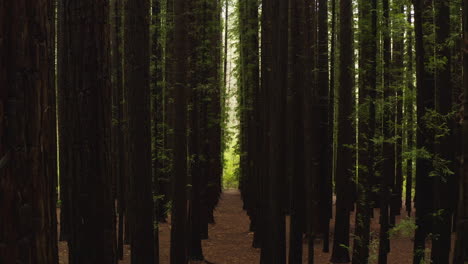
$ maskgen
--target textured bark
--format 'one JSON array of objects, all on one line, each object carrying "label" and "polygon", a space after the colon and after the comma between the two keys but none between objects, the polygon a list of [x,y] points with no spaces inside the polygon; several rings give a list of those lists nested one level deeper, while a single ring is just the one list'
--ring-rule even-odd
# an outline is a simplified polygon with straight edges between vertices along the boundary
[{"label": "textured bark", "polygon": [[109,8],[108,3],[104,1],[80,1],[64,0],[61,4],[60,18],[59,59],[59,91],[65,94],[60,103],[65,110],[65,116],[69,121],[64,135],[68,140],[61,142],[66,160],[61,163],[67,170],[68,185],[65,189],[67,197],[64,201],[68,215],[69,227],[68,242],[70,263],[115,263],[115,234],[114,211],[112,191],[112,181],[109,161],[110,153],[111,105],[110,61],[109,52],[109,26],[108,22]]},{"label": "textured bark", "polygon": [[54,66],[54,10],[52,1],[1,1],[0,6],[0,65],[0,125],[0,213],[2,217],[0,231],[0,263],[26,263],[33,264],[58,263],[56,225],[56,147]]},{"label": "textured bark", "polygon": [[130,213],[131,243],[132,253],[131,258],[132,264],[151,263],[155,262],[153,223],[154,219],[153,208],[151,157],[151,126],[150,103],[150,46],[150,35],[149,0],[126,1],[124,14],[125,28],[124,42],[125,70],[125,85],[128,90],[127,98],[128,104],[128,122],[130,181]]},{"label": "textured bark", "polygon": [[353,38],[353,26],[352,1],[348,0],[340,0],[340,26],[339,41],[340,51],[339,102],[337,150],[337,164],[335,180],[336,191],[336,218],[333,249],[331,262],[336,263],[345,263],[350,261],[348,249],[349,245],[350,217],[350,212],[353,206],[352,201],[352,193],[354,190],[354,185],[352,169],[354,164],[353,151],[349,146],[354,145],[353,127],[351,117],[353,109],[352,102],[354,85]]}]

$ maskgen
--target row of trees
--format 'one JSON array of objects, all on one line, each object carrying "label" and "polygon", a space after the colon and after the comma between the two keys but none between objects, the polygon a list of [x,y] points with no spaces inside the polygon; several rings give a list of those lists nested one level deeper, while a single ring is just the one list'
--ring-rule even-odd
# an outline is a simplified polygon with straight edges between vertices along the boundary
[{"label": "row of trees", "polygon": [[[462,263],[468,257],[468,165],[463,161],[468,152],[467,57],[468,2],[433,0],[338,0],[262,0],[238,1],[240,154],[240,187],[254,236],[253,246],[261,248],[261,263],[299,263],[303,261],[302,235],[308,238],[308,263],[314,263],[314,239],[322,238],[324,251],[329,251],[330,219],[335,219],[331,262],[338,263],[352,263],[369,263],[370,219],[378,207],[380,220],[378,262],[386,264],[390,246],[389,230],[396,225],[396,217],[405,206],[408,216],[415,210],[414,264],[419,264],[425,257],[426,239],[432,239],[431,260],[435,263],[449,263],[451,234],[455,229],[454,264]],[[167,221],[167,211],[171,211],[171,264],[204,259],[200,240],[208,237],[207,223],[214,221],[213,214],[221,190],[222,114],[223,91],[221,2],[205,0],[128,1],[64,0],[0,1],[0,263],[57,263],[57,238],[68,242],[70,263],[116,263],[123,255],[123,244],[131,244],[133,263],[159,263],[157,221]],[[349,250],[351,213],[356,212],[353,250]],[[59,237],[57,233],[56,201],[61,205]],[[286,241],[286,215],[290,215],[290,240]],[[336,214],[332,214],[333,192],[336,196]],[[460,112],[460,97],[464,104]],[[290,249],[286,257],[286,242]]]},{"label": "row of trees", "polygon": [[[222,151],[221,129],[222,69],[222,35],[221,2],[204,0],[189,1],[175,0],[98,1],[92,0],[38,1],[3,1],[0,5],[0,49],[1,53],[0,108],[0,169],[0,263],[58,263],[57,240],[66,241],[69,249],[69,263],[116,263],[123,258],[124,244],[131,246],[131,263],[159,263],[158,222],[166,221],[171,212],[171,263],[186,263],[188,259],[204,260],[200,240],[208,238],[208,223],[214,222],[213,215],[221,191]],[[60,205],[60,229],[57,237],[56,203]]]},{"label": "row of trees", "polygon": [[[328,252],[333,198],[333,182],[336,199],[335,225],[331,263],[369,263],[371,235],[370,224],[375,208],[379,210],[378,263],[386,263],[391,246],[390,232],[403,208],[410,217],[415,209],[414,264],[420,264],[426,256],[426,240],[432,240],[430,258],[433,263],[449,263],[450,253],[454,248],[454,264],[468,259],[465,239],[466,175],[460,142],[465,142],[466,131],[459,125],[466,122],[460,111],[466,84],[462,81],[463,61],[462,21],[466,24],[460,1],[418,0],[327,1],[319,0],[262,1],[250,0],[238,2],[239,107],[240,127],[240,186],[246,210],[251,219],[251,229],[255,234],[253,246],[261,248],[261,263],[303,263],[303,234],[308,237],[308,263],[313,263],[314,238],[323,239],[323,251]],[[290,215],[290,239],[285,239],[285,215]],[[452,233],[457,229],[457,243],[452,247]],[[351,232],[355,245],[350,249]],[[286,243],[289,243],[289,256],[286,256]],[[356,218],[350,221],[353,210]],[[355,221],[354,233],[350,226]]]}]

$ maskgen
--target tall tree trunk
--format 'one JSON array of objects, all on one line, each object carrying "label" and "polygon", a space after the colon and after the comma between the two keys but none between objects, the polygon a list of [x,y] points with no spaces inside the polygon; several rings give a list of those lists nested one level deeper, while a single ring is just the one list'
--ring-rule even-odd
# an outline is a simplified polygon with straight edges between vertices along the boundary
[{"label": "tall tree trunk", "polygon": [[328,0],[318,0],[318,76],[317,80],[319,92],[318,94],[320,101],[320,131],[321,145],[320,150],[321,154],[320,167],[320,177],[319,181],[320,191],[319,205],[320,215],[319,226],[320,232],[323,236],[324,248],[329,242],[329,230],[330,220],[332,216],[332,159],[333,153],[332,149],[333,143],[328,139],[333,138],[333,129],[330,129],[333,123],[333,119],[330,113],[330,106],[329,67],[328,36],[329,32],[328,21]]},{"label": "tall tree trunk", "polygon": [[287,1],[277,0],[264,0],[262,8],[263,10],[262,21],[262,70],[262,89],[265,89],[266,111],[267,120],[265,128],[267,129],[268,133],[266,140],[268,147],[266,174],[267,177],[265,182],[266,194],[266,211],[265,242],[262,246],[261,258],[262,263],[282,264],[286,262],[285,236],[285,220],[284,211],[282,207],[282,190],[285,184],[285,168],[283,163],[284,159],[285,139],[285,131],[283,126],[285,122],[285,113],[287,78],[287,70],[288,32],[288,5]]},{"label": "tall tree trunk", "polygon": [[[433,56],[433,48],[429,37],[432,33],[431,26],[433,23],[432,0],[413,0],[414,8],[415,29],[416,51],[416,74],[417,96],[417,122],[419,128],[417,132],[417,145],[418,149],[424,149],[432,154],[434,137],[424,123],[424,117],[428,111],[434,109],[434,77],[432,72],[429,68],[431,56]],[[432,168],[430,159],[422,157],[417,157],[416,164],[416,183],[415,187],[416,191],[415,203],[416,211],[416,224],[418,227],[415,234],[413,264],[419,264],[424,259],[425,243],[427,236],[430,231],[430,215],[432,212],[432,180],[429,175]]]},{"label": "tall tree trunk", "polygon": [[125,180],[127,178],[126,169],[127,164],[124,151],[125,143],[123,106],[123,66],[122,53],[123,43],[122,18],[123,2],[120,0],[113,0],[113,23],[111,23],[113,32],[112,45],[112,68],[113,78],[112,95],[114,100],[113,107],[113,111],[115,114],[116,127],[113,132],[113,136],[116,137],[115,142],[115,146],[117,154],[113,162],[117,162],[119,164],[117,170],[114,175],[115,180],[118,182],[117,199],[118,220],[117,251],[118,259],[123,260],[124,224],[124,213],[126,209],[125,188],[126,183]]},{"label": "tall tree trunk", "polygon": [[393,130],[394,132],[393,108],[392,110],[394,96],[393,95],[393,90],[391,86],[391,54],[390,13],[389,0],[382,0],[383,12],[383,26],[382,30],[383,40],[383,85],[384,95],[383,118],[384,143],[383,144],[383,163],[380,182],[379,198],[380,208],[380,229],[379,236],[380,238],[378,264],[387,264],[387,255],[390,250],[390,242],[388,233],[390,224],[389,207],[394,180],[395,172],[395,154],[393,141],[394,137]]},{"label": "tall tree trunk", "polygon": [[[329,119],[328,128],[328,139],[327,139],[331,153],[330,158],[330,181],[328,189],[329,193],[329,199],[333,200],[333,179],[335,175],[336,164],[335,133],[335,111],[335,81],[336,71],[335,67],[336,41],[336,0],[331,0],[331,27],[330,34],[331,32],[330,49],[330,80],[329,84],[328,121]],[[323,252],[329,253],[329,248],[330,226],[325,226],[325,233],[329,234],[324,236]],[[329,209],[330,220],[333,218],[333,208],[332,203]]]},{"label": "tall tree trunk", "polygon": [[[414,145],[414,126],[413,122],[414,110],[414,85],[413,46],[413,30],[410,26],[412,23],[412,7],[409,3],[406,7],[407,19],[407,23],[406,40],[407,44],[406,49],[407,49],[406,78],[406,87],[407,89],[405,95],[407,102],[406,106],[407,126],[406,128],[407,132],[407,150],[412,152]],[[405,205],[408,216],[411,216],[412,208],[412,200],[413,178],[413,160],[411,156],[408,156],[406,162],[406,182]]]},{"label": "tall tree trunk", "polygon": [[[64,108],[69,127],[63,132],[68,140],[62,143],[62,147],[66,149],[64,164],[68,174],[69,185],[65,188],[68,197],[63,201],[69,203],[64,207],[68,208],[69,233],[68,240],[70,263],[115,263],[115,238],[114,205],[112,191],[112,181],[109,160],[110,154],[111,104],[110,61],[109,52],[109,29],[108,25],[109,6],[105,2],[64,0],[59,7],[63,8],[59,13],[61,17],[59,44],[59,68],[59,91],[65,91],[66,97],[62,97],[61,103]],[[77,22],[82,26],[76,27]]]},{"label": "tall tree trunk", "polygon": [[340,0],[340,28],[339,39],[340,49],[339,104],[338,127],[338,133],[337,166],[335,179],[336,193],[336,217],[333,249],[331,262],[336,263],[345,263],[350,261],[348,249],[349,245],[350,217],[350,212],[353,206],[351,201],[354,183],[352,170],[354,162],[353,151],[349,146],[354,145],[353,127],[351,117],[353,109],[353,91],[354,87],[353,36],[353,27],[352,0]]},{"label": "tall tree trunk", "polygon": [[460,197],[458,214],[457,233],[456,243],[453,264],[461,264],[468,259],[468,161],[468,94],[468,0],[464,0],[463,5],[463,33],[464,37],[463,56],[463,78],[464,88],[463,95],[464,93],[463,110],[463,148],[462,169],[463,173],[460,178]]},{"label": "tall tree trunk", "polygon": [[402,205],[403,187],[402,153],[403,133],[403,88],[405,84],[404,77],[404,32],[405,21],[404,4],[397,1],[393,1],[392,6],[392,12],[393,28],[392,32],[393,46],[392,56],[393,86],[396,106],[393,108],[396,114],[394,114],[395,132],[395,175],[393,185],[394,186],[391,198],[390,213],[391,226],[395,226],[396,215],[400,215]]},{"label": "tall tree trunk", "polygon": [[161,196],[165,195],[160,188],[162,179],[161,175],[163,170],[162,156],[164,155],[163,150],[163,141],[164,139],[162,130],[163,122],[163,52],[161,42],[162,30],[161,21],[162,15],[161,0],[152,0],[151,5],[152,14],[151,21],[151,78],[151,88],[152,114],[152,175],[153,187],[152,194],[157,198],[154,202],[154,216],[156,223],[154,233],[155,259],[155,264],[159,263],[159,214],[165,205]]},{"label": "tall tree trunk", "polygon": [[135,1],[127,1],[125,7],[125,27],[124,44],[125,66],[125,85],[128,90],[127,98],[128,104],[129,153],[130,175],[130,214],[131,242],[132,253],[131,260],[133,264],[148,263],[154,263],[155,259],[154,251],[153,208],[151,157],[151,125],[150,102],[150,26],[150,0],[137,0]]},{"label": "tall tree trunk", "polygon": [[356,227],[352,260],[353,264],[368,263],[369,255],[370,233],[370,223],[371,211],[375,207],[372,203],[370,194],[375,186],[371,185],[371,178],[375,177],[374,164],[374,157],[375,153],[373,139],[375,135],[375,110],[376,88],[376,63],[377,49],[376,45],[377,19],[377,0],[369,1],[364,0],[359,3],[360,38],[359,77],[359,136],[358,193],[356,216]]},{"label": "tall tree trunk", "polygon": [[186,192],[187,176],[187,110],[187,98],[189,89],[187,76],[188,54],[187,44],[188,36],[188,21],[186,15],[188,8],[186,1],[182,0],[174,0],[174,16],[173,41],[174,51],[173,56],[174,98],[174,112],[175,116],[174,125],[173,160],[173,202],[171,222],[171,241],[170,258],[171,264],[183,264],[187,263],[187,253],[185,235],[186,235],[187,215],[187,196]]},{"label": "tall tree trunk", "polygon": [[308,87],[306,81],[307,76],[310,75],[308,69],[310,57],[310,53],[308,49],[307,35],[308,27],[306,14],[308,5],[306,0],[292,0],[290,3],[290,49],[291,55],[290,59],[291,63],[291,83],[290,88],[292,96],[291,118],[292,126],[292,149],[293,153],[289,154],[294,156],[291,174],[290,232],[289,247],[289,263],[302,263],[303,253],[303,235],[306,231],[305,226],[306,223],[305,218],[305,180],[304,165],[305,159],[304,154],[304,130],[305,116],[303,103],[305,91]]},{"label": "tall tree trunk", "polygon": [[[450,1],[434,0],[435,15],[436,51],[436,60],[441,60],[446,62],[435,69],[435,85],[436,101],[435,108],[439,115],[448,116],[452,110],[451,63],[451,58],[450,49],[447,44],[450,36]],[[438,216],[434,218],[431,257],[432,263],[448,264],[451,246],[452,215],[455,208],[453,208],[454,200],[450,200],[451,193],[456,187],[453,175],[441,173],[434,178],[434,211],[438,212]],[[453,123],[448,120],[447,127],[451,130],[440,139],[435,138],[435,152],[442,159],[448,161],[454,160],[455,156],[452,155],[454,147],[452,143],[453,135]],[[453,171],[452,163],[447,166]]]},{"label": "tall tree trunk", "polygon": [[51,1],[2,1],[0,5],[0,46],[0,106],[0,213],[2,217],[0,231],[0,241],[3,241],[0,250],[0,263],[24,263],[33,264],[58,263],[57,253],[56,216],[56,147],[54,65],[55,40],[54,35],[54,7]]}]

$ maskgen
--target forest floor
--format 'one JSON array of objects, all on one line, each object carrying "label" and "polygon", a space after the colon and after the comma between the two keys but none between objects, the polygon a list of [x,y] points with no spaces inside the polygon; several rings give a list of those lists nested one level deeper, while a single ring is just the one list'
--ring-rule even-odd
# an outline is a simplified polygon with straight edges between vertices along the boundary
[{"label": "forest floor", "polygon": [[[225,190],[215,213],[216,224],[209,227],[209,239],[202,242],[204,253],[207,263],[218,264],[254,264],[259,263],[260,250],[251,247],[253,235],[249,230],[249,218],[242,209],[242,202],[238,190]],[[391,251],[388,257],[388,264],[408,264],[412,263],[412,257],[413,241],[409,236],[401,235],[395,235],[391,241]],[[160,256],[161,264],[169,264],[170,229],[170,225],[163,222],[160,226]],[[322,253],[322,244],[321,240],[317,240],[315,246],[315,263],[321,264],[325,264],[329,263],[331,253]],[[67,247],[65,242],[60,242],[59,247],[59,264],[68,264],[67,255]],[[378,214],[376,213],[371,225],[372,237],[378,238],[378,233],[379,227],[378,220]],[[371,264],[376,262],[378,247],[378,243],[374,242],[371,245]],[[124,255],[124,260],[119,262],[119,264],[130,264],[130,251],[127,246]],[[307,246],[304,242],[304,255],[307,256]],[[351,230],[354,230],[354,221],[351,222]],[[407,231],[408,227],[402,226],[402,231]],[[330,249],[332,249],[332,239],[330,239]],[[335,229],[332,222],[331,230]],[[353,214],[350,219],[355,219]],[[304,259],[304,263],[307,263],[307,259]],[[352,249],[352,238],[351,243],[350,249]]]}]

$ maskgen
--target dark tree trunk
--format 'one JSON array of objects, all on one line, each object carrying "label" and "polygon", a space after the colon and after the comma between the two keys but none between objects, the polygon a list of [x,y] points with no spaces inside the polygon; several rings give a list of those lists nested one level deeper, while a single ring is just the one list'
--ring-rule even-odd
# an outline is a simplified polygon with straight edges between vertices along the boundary
[{"label": "dark tree trunk", "polygon": [[58,263],[56,224],[56,146],[54,65],[54,10],[53,1],[4,1],[0,3],[0,44],[0,108],[0,213],[2,217],[0,231],[0,240],[3,244],[0,248],[0,262],[34,264]]},{"label": "dark tree trunk", "polygon": [[132,264],[154,263],[155,259],[154,251],[153,208],[151,157],[151,127],[150,94],[150,15],[150,0],[137,0],[135,1],[127,1],[125,5],[125,33],[124,37],[125,73],[125,85],[128,90],[127,98],[128,104],[128,123],[130,178],[130,213],[131,243],[132,253],[131,258]]},{"label": "dark tree trunk", "polygon": [[[450,199],[451,195],[456,186],[453,175],[441,173],[434,178],[434,190],[433,194],[434,200],[434,211],[440,214],[434,218],[431,257],[432,263],[448,264],[451,246],[452,215],[454,210],[453,205],[455,201]],[[450,1],[434,0],[435,14],[436,52],[436,58],[439,60],[444,60],[446,63],[436,68],[435,78],[436,94],[436,111],[442,115],[447,115],[451,112],[452,108],[451,65],[451,58],[450,49],[447,44],[450,36]],[[435,153],[439,154],[442,159],[449,161],[454,160],[453,150],[455,146],[452,144],[453,134],[453,123],[449,122],[447,125],[450,130],[447,135],[439,139],[435,138]],[[450,163],[449,167],[452,171],[454,167]]]},{"label": "dark tree trunk", "polygon": [[112,30],[113,34],[111,39],[112,43],[112,62],[113,82],[112,89],[114,118],[116,127],[113,131],[113,137],[115,137],[114,146],[116,154],[113,162],[118,163],[116,172],[114,171],[114,178],[117,182],[117,207],[118,215],[117,254],[119,259],[123,260],[124,224],[124,214],[126,206],[125,194],[126,176],[126,169],[127,163],[125,159],[125,154],[124,150],[125,144],[124,126],[123,97],[123,68],[122,51],[123,45],[122,16],[123,4],[122,0],[113,0],[113,17]]},{"label": "dark tree trunk", "polygon": [[175,53],[173,53],[174,101],[174,131],[173,152],[173,166],[172,170],[173,176],[173,202],[171,222],[171,241],[170,258],[171,264],[183,264],[187,263],[186,233],[187,217],[187,196],[186,192],[187,176],[187,102],[187,98],[189,90],[187,75],[187,68],[188,62],[187,58],[189,54],[187,49],[188,31],[188,21],[186,15],[188,4],[183,0],[174,0],[174,13],[173,44]]},{"label": "dark tree trunk", "polygon": [[464,93],[463,110],[463,144],[462,173],[460,180],[460,188],[457,230],[457,236],[453,264],[461,264],[468,259],[468,162],[466,162],[468,159],[468,135],[468,64],[468,0],[464,0],[463,5],[463,31],[464,35],[463,58],[463,78],[464,88],[463,95]]},{"label": "dark tree trunk", "polygon": [[329,180],[324,187],[326,191],[330,204],[328,204],[328,212],[324,213],[329,215],[328,225],[325,221],[323,228],[324,235],[323,240],[323,252],[329,253],[330,237],[330,221],[333,217],[333,180],[336,160],[335,159],[335,65],[336,43],[336,0],[331,0],[331,27],[330,31],[331,35],[330,42],[330,51],[329,62],[330,66],[329,73],[329,87],[328,110],[328,137],[327,139],[329,151]]},{"label": "dark tree trunk", "polygon": [[[71,203],[69,200],[70,196],[71,172],[67,165],[71,163],[70,153],[67,148],[71,143],[71,120],[70,113],[67,112],[67,105],[70,95],[69,89],[57,89],[57,113],[59,156],[59,179],[60,191],[59,195],[60,203],[60,226],[59,241],[67,241],[70,236],[70,227],[71,223],[69,218],[71,213],[69,207]],[[66,84],[61,82],[66,79],[60,77],[62,74],[62,70],[59,66],[65,64],[65,52],[68,48],[63,40],[63,33],[62,35],[64,25],[63,14],[63,9],[64,1],[60,0],[57,0],[57,82],[59,87]]]},{"label": "dark tree trunk", "polygon": [[373,139],[375,135],[375,115],[376,83],[376,64],[377,50],[376,46],[377,18],[377,0],[369,1],[364,0],[359,3],[360,26],[360,48],[359,67],[360,71],[359,94],[359,166],[358,174],[359,178],[358,187],[358,194],[356,216],[356,227],[352,260],[354,264],[368,263],[369,255],[370,233],[370,219],[373,206],[370,195],[374,187],[371,180],[374,176],[374,157],[375,153]]},{"label": "dark tree trunk", "polygon": [[154,202],[154,216],[156,223],[154,233],[155,259],[155,264],[159,263],[159,229],[158,216],[163,209],[160,209],[165,206],[162,198],[165,194],[160,187],[161,176],[163,169],[162,156],[164,155],[163,150],[163,134],[162,130],[163,122],[163,52],[161,42],[162,30],[161,21],[162,15],[161,4],[161,0],[152,0],[151,7],[152,12],[151,23],[151,80],[152,122],[152,165],[153,197],[157,197]]},{"label": "dark tree trunk", "polygon": [[248,141],[245,142],[245,150],[248,162],[244,163],[246,167],[242,169],[243,175],[239,183],[244,203],[244,208],[247,212],[251,220],[251,231],[257,230],[257,221],[255,204],[257,199],[257,191],[258,187],[257,182],[258,175],[255,173],[256,163],[256,159],[255,152],[257,147],[256,143],[255,126],[255,116],[256,106],[255,97],[259,89],[259,56],[258,51],[259,47],[258,32],[258,0],[251,0],[239,2],[239,22],[240,70],[239,74],[240,84],[240,96],[246,98],[244,106],[241,106],[241,123],[247,125],[242,134]]},{"label": "dark tree trunk", "polygon": [[[414,0],[415,37],[416,43],[416,74],[417,96],[417,123],[420,124],[417,134],[417,145],[418,149],[425,148],[430,154],[433,149],[433,142],[434,138],[429,130],[424,124],[424,117],[428,110],[434,109],[434,78],[433,74],[428,67],[431,56],[433,56],[433,48],[428,37],[432,32],[431,28],[433,15],[432,10],[432,0]],[[418,227],[415,234],[413,264],[419,264],[424,259],[425,243],[427,236],[430,231],[430,215],[432,212],[432,180],[429,175],[432,169],[431,160],[418,157],[416,161],[416,183],[415,187],[416,191],[415,203],[416,211],[416,224]]]},{"label": "dark tree trunk", "polygon": [[283,126],[285,122],[285,113],[287,78],[288,24],[288,5],[287,1],[277,0],[270,1],[264,0],[262,8],[263,10],[262,21],[262,69],[262,89],[265,89],[266,111],[267,122],[264,124],[269,136],[265,139],[268,146],[267,162],[265,184],[266,211],[265,242],[262,246],[261,259],[261,263],[286,263],[285,234],[285,220],[282,197],[283,189],[285,182],[285,167],[283,163],[285,159],[284,151],[285,147],[285,130]]},{"label": "dark tree trunk", "polygon": [[383,157],[383,163],[380,182],[379,196],[380,212],[380,229],[379,236],[380,238],[378,264],[387,264],[387,255],[390,250],[390,242],[388,233],[390,225],[389,207],[395,174],[395,153],[393,141],[394,137],[393,133],[394,129],[393,108],[392,110],[394,96],[393,95],[393,90],[391,86],[391,52],[390,15],[389,0],[383,0],[383,23],[382,27],[383,43],[383,84],[384,96],[383,119],[383,127],[384,139],[382,155]]},{"label": "dark tree trunk", "polygon": [[[413,31],[409,26],[406,32],[407,51],[406,78],[406,85],[407,91],[406,95],[407,101],[406,107],[407,125],[406,129],[407,131],[407,150],[412,152],[414,145],[414,126],[413,122],[414,110],[414,81],[413,74],[414,76],[413,55]],[[405,205],[408,216],[411,216],[412,208],[412,200],[413,178],[413,160],[411,156],[409,156],[406,161],[406,182]],[[406,6],[407,10],[407,25],[411,25],[412,23],[411,5],[410,4]]]},{"label": "dark tree trunk", "polygon": [[290,92],[292,95],[291,117],[292,127],[292,142],[292,151],[291,155],[294,157],[291,170],[290,225],[289,254],[289,263],[302,263],[303,253],[303,235],[306,231],[305,226],[306,223],[305,218],[305,181],[304,164],[305,160],[304,155],[304,122],[304,105],[303,103],[305,91],[307,87],[306,78],[309,75],[307,70],[309,65],[310,55],[307,37],[308,26],[307,22],[307,1],[301,0],[292,0],[290,3],[290,45],[291,79]]},{"label": "dark tree trunk", "polygon": [[324,248],[329,242],[329,230],[330,220],[332,216],[332,167],[333,145],[329,138],[333,139],[333,129],[330,129],[333,123],[332,115],[329,114],[330,110],[329,69],[328,38],[329,31],[328,22],[328,0],[318,0],[318,74],[317,78],[320,113],[320,131],[319,138],[322,139],[319,143],[320,145],[320,175],[318,185],[320,186],[319,209],[320,214],[319,225],[319,231],[323,237]]},{"label": "dark tree trunk", "polygon": [[352,192],[354,192],[354,185],[352,169],[354,164],[353,151],[349,146],[354,145],[353,127],[351,117],[353,110],[354,71],[353,46],[353,27],[352,0],[340,0],[340,28],[339,39],[340,49],[339,104],[338,127],[338,135],[337,164],[335,180],[336,191],[336,218],[333,249],[331,262],[336,263],[345,263],[350,261],[348,249],[349,245],[350,217],[350,212],[353,206],[352,201]]},{"label": "dark tree trunk", "polygon": [[393,82],[392,84],[395,91],[394,94],[396,98],[394,101],[396,105],[393,109],[395,110],[394,118],[395,126],[395,163],[395,171],[394,186],[391,198],[390,213],[391,226],[395,226],[395,220],[397,215],[400,215],[402,205],[403,185],[402,155],[403,129],[403,88],[405,84],[404,77],[404,33],[399,29],[405,25],[405,16],[403,3],[394,1],[392,7],[392,15],[394,27],[392,31],[393,47],[392,55],[393,63],[392,67],[393,75]]},{"label": "dark tree trunk", "polygon": [[[111,96],[109,44],[109,29],[108,24],[109,6],[102,1],[98,3],[94,1],[72,1],[64,0],[60,5],[61,22],[59,36],[59,90],[66,94],[61,103],[68,121],[68,129],[64,130],[66,140],[61,145],[65,149],[63,165],[67,170],[68,185],[65,189],[67,197],[64,201],[68,212],[69,230],[68,229],[69,262],[73,264],[80,263],[115,263],[115,232],[114,209],[112,190],[112,181],[109,161],[110,153],[111,105]],[[77,23],[82,26],[76,27]]]}]

